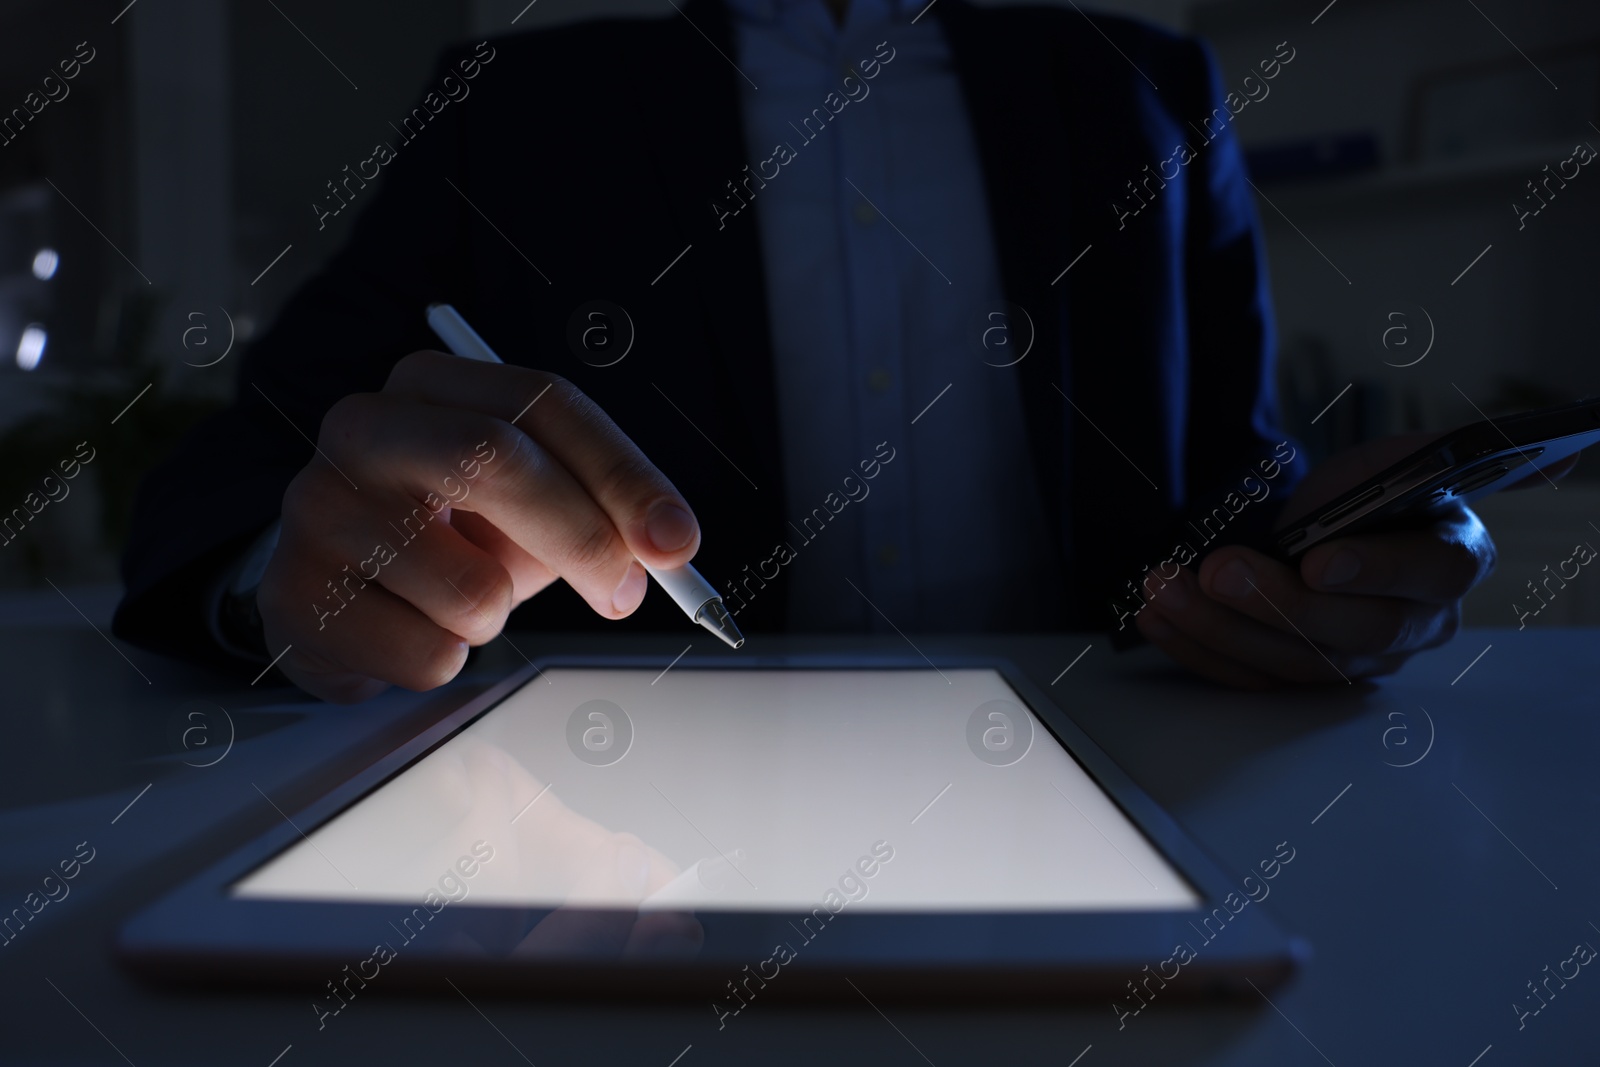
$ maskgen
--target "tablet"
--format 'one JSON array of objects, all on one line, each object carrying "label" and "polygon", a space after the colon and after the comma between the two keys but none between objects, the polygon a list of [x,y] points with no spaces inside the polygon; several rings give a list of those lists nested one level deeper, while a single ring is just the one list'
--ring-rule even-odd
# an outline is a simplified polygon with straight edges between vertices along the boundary
[{"label": "tablet", "polygon": [[1066,991],[1127,991],[1159,970],[1178,994],[1281,980],[1302,951],[1262,911],[1268,865],[1226,876],[1062,714],[1005,662],[946,664],[780,658],[645,664],[623,660],[562,659],[532,665],[297,811],[286,808],[271,830],[126,923],[118,941],[122,957],[142,972],[180,978],[274,978],[323,984],[452,981],[525,990],[623,990],[719,998],[735,1011],[739,993],[855,996],[845,978],[872,978],[881,992],[1057,996]]}]

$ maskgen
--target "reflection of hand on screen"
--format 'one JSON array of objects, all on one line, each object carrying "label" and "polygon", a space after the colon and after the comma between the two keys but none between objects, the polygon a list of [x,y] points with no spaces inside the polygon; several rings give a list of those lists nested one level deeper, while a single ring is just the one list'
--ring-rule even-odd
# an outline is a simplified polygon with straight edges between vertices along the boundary
[{"label": "reflection of hand on screen", "polygon": [[630,833],[616,833],[572,810],[503,748],[464,733],[409,773],[422,775],[421,793],[430,812],[432,839],[415,837],[404,867],[413,870],[418,853],[427,858],[423,872],[451,864],[464,846],[480,839],[495,847],[495,858],[474,881],[473,890],[491,897],[503,892],[524,896],[533,885],[557,899],[602,906],[631,906],[668,882],[679,872],[671,861]]},{"label": "reflection of hand on screen", "polygon": [[402,869],[393,870],[388,877],[415,880],[414,872],[443,869],[472,841],[484,840],[494,847],[494,861],[482,864],[465,891],[484,904],[510,896],[524,898],[530,888],[570,903],[541,920],[513,951],[517,954],[551,954],[600,948],[620,956],[681,955],[696,950],[704,938],[700,924],[689,914],[657,912],[640,916],[631,909],[673,880],[679,870],[670,860],[629,832],[614,832],[570,809],[503,748],[465,733],[413,768],[419,779],[420,810],[427,813],[428,838],[413,836]]},{"label": "reflection of hand on screen", "polygon": [[658,910],[677,907],[708,906],[708,893],[712,900],[733,886],[735,879],[741,876],[737,866],[746,860],[744,849],[734,848],[726,856],[716,855],[705,857],[686,868],[664,886],[654,890],[641,904],[641,910]]},{"label": "reflection of hand on screen", "polygon": [[632,833],[618,833],[574,811],[502,747],[465,732],[404,771],[404,787],[383,787],[312,833],[305,848],[292,848],[239,883],[244,894],[306,893],[333,898],[353,896],[416,902],[430,889],[456,902],[499,904],[546,900],[601,907],[631,907],[673,879],[679,868]]},{"label": "reflection of hand on screen", "polygon": [[[620,956],[684,955],[697,950],[703,940],[703,928],[685,911],[654,911],[643,913],[617,908],[625,900],[630,906],[671,881],[676,869],[663,857],[630,833],[611,833],[565,809],[568,817],[601,831],[589,844],[568,897],[573,903],[550,913],[526,937],[513,954],[524,955],[558,954],[576,950],[591,952],[603,949]],[[614,910],[594,910],[603,901],[615,901]]]},{"label": "reflection of hand on screen", "polygon": [[462,737],[411,768],[406,777],[416,781],[416,789],[385,795],[389,810],[370,813],[353,812],[331,823],[318,834],[337,838],[330,857],[341,866],[342,840],[354,837],[364,846],[358,855],[388,860],[384,866],[366,868],[359,861],[346,871],[362,889],[387,888],[404,889],[436,879],[438,871],[451,867],[473,842],[485,841],[494,855],[470,881],[467,897],[506,883],[516,866],[515,832],[503,810],[519,777],[527,777],[504,752],[470,737]]}]

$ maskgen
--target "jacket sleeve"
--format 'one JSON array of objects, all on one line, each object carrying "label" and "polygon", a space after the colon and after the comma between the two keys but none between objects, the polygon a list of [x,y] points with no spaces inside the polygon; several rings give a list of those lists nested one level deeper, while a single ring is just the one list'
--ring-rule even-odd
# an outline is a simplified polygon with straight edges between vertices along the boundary
[{"label": "jacket sleeve", "polygon": [[[1172,93],[1168,116],[1176,136],[1193,151],[1183,165],[1185,192],[1180,269],[1183,358],[1173,365],[1183,381],[1162,383],[1178,391],[1174,451],[1180,459],[1180,489],[1136,557],[1158,577],[1172,578],[1178,565],[1194,565],[1210,551],[1227,543],[1264,547],[1287,498],[1304,475],[1307,464],[1298,446],[1281,431],[1277,407],[1276,342],[1260,223],[1234,119],[1248,106],[1243,96],[1226,92],[1210,50],[1198,40],[1177,40],[1161,85]],[[1138,569],[1112,597],[1113,641],[1120,648],[1141,640],[1131,620],[1144,606]]]},{"label": "jacket sleeve", "polygon": [[[1203,515],[1222,505],[1229,492],[1250,501],[1229,525],[1225,542],[1257,543],[1267,535],[1290,491],[1304,474],[1306,464],[1297,446],[1281,432],[1277,407],[1276,343],[1263,242],[1243,154],[1232,119],[1195,159],[1186,242],[1185,283],[1189,341],[1189,390],[1184,449],[1189,460],[1187,512]],[[1213,57],[1203,44],[1194,42],[1195,100],[1203,102],[1206,116],[1228,115],[1245,97],[1225,92]]]},{"label": "jacket sleeve", "polygon": [[[242,356],[235,399],[229,408],[194,428],[168,459],[144,477],[121,567],[126,591],[113,620],[115,634],[141,647],[187,658],[229,663],[235,657],[217,642],[211,616],[219,583],[256,536],[277,518],[288,482],[312,459],[322,417],[342,396],[381,389],[393,364],[409,351],[438,346],[424,324],[425,305],[471,292],[463,246],[466,204],[450,184],[464,185],[463,113],[471,104],[450,102],[437,89],[461,57],[454,50],[444,56],[404,131],[353,155],[349,169],[334,173],[345,200],[336,199],[326,187],[317,191],[303,225],[287,231],[301,254],[312,254],[326,237],[324,211],[357,209],[361,212],[346,246],[289,300],[274,326]],[[386,153],[390,156],[376,181],[362,181]],[[487,80],[496,72],[486,65],[476,75]],[[439,112],[427,105],[446,100]]]}]

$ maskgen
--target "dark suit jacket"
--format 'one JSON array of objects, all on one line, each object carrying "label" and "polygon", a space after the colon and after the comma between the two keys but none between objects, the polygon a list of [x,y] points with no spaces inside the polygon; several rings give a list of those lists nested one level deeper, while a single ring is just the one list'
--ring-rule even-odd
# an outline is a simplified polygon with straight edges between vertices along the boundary
[{"label": "dark suit jacket", "polygon": [[[745,211],[720,230],[713,205],[756,154],[743,144],[736,72],[699,33],[733,54],[731,19],[719,0],[688,0],[685,19],[597,21],[498,39],[467,100],[447,106],[388,166],[344,250],[291,300],[273,328],[244,355],[235,406],[200,427],[144,484],[123,565],[127,588],[114,629],[135,644],[193,657],[218,654],[207,631],[204,594],[220,568],[277,515],[285,486],[309,459],[322,415],[344,394],[380,390],[393,363],[409,351],[440,346],[424,324],[423,307],[440,299],[455,304],[506,360],[562,373],[595,399],[681,489],[705,530],[697,567],[719,587],[769,555],[787,530],[764,285],[755,214]],[[1059,593],[1063,626],[1116,629],[1112,598],[1171,551],[1177,522],[1191,509],[1209,510],[1281,437],[1273,430],[1270,315],[1253,201],[1231,128],[1206,147],[1197,128],[1223,101],[1217,72],[1201,44],[1128,20],[1051,7],[976,8],[965,0],[942,0],[932,11],[945,25],[979,147],[1006,296],[1027,310],[1038,332],[1033,351],[1017,368],[1043,495],[1069,580]],[[626,307],[638,331],[634,350],[619,365],[594,369],[575,358],[566,338],[573,309],[598,297]],[[627,624],[603,623],[559,584],[518,609],[517,625],[572,629],[598,625],[680,629],[673,605],[654,595]],[[782,628],[786,603],[781,576],[740,617],[747,630]],[[1148,178],[1184,142],[1199,151],[1163,189]],[[1241,514],[1229,538],[1260,528],[1282,497]],[[761,489],[752,490],[684,419],[706,429]],[[1146,182],[1148,207],[1129,217],[1132,183]],[[445,56],[435,85],[466,51]],[[690,244],[693,248],[654,286],[664,267]]]}]

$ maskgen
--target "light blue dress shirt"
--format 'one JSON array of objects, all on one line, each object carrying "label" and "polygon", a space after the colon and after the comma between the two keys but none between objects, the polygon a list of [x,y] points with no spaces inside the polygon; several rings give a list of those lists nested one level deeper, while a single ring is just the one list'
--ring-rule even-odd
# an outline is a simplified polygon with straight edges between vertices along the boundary
[{"label": "light blue dress shirt", "polygon": [[[928,0],[852,0],[842,27],[820,0],[726,0],[734,15],[744,128],[752,170],[769,176],[731,225],[760,224],[793,557],[783,568],[794,630],[1023,630],[1052,621],[1063,589],[1027,444],[1017,367],[999,367],[1019,353],[1002,342],[1022,329],[1007,318],[977,147],[940,22],[922,11]],[[862,461],[878,476],[864,481]]]}]

